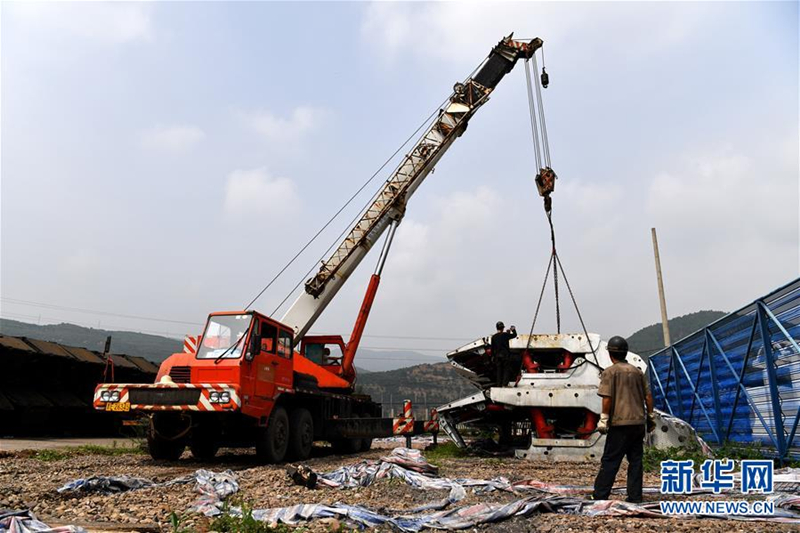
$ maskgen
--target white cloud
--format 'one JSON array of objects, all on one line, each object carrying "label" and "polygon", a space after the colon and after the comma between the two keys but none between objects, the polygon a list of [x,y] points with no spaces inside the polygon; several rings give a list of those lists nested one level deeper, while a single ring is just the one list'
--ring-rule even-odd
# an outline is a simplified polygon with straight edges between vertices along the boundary
[{"label": "white cloud", "polygon": [[558,200],[553,200],[559,204],[569,205],[571,209],[576,209],[580,211],[593,211],[604,206],[611,206],[615,202],[620,200],[622,196],[622,191],[619,185],[602,180],[598,182],[589,182],[580,179],[573,178],[569,179],[558,179],[556,183],[556,190],[553,196]]},{"label": "white cloud", "polygon": [[69,276],[81,278],[88,276],[97,274],[102,265],[103,261],[101,256],[96,250],[87,248],[80,248],[66,255],[60,265],[60,270]]},{"label": "white cloud", "polygon": [[[568,54],[567,49],[583,57],[621,53],[627,56],[645,54],[654,48],[664,48],[678,43],[697,26],[708,10],[703,6],[687,5],[662,7],[652,4],[642,6],[630,3],[618,6],[600,2],[585,4],[526,2],[435,2],[429,3],[405,2],[374,2],[367,7],[361,27],[362,37],[372,45],[377,44],[383,57],[409,51],[427,58],[433,56],[444,60],[477,63],[499,39],[514,31],[516,38],[541,37],[563,56]],[[586,45],[595,42],[603,46]]]},{"label": "white cloud", "polygon": [[142,143],[146,148],[176,153],[185,152],[192,148],[205,138],[205,134],[203,130],[195,126],[185,125],[174,125],[170,126],[158,126],[143,133],[141,138]]},{"label": "white cloud", "polygon": [[797,196],[796,169],[769,169],[757,166],[751,158],[727,151],[686,158],[679,169],[661,172],[652,181],[647,198],[647,209],[655,219],[671,226],[704,233],[711,239],[723,236],[735,241],[745,236],[758,235],[762,239],[776,238],[781,241],[786,235],[785,229],[794,230],[797,213]]},{"label": "white cloud", "polygon": [[[672,309],[683,311],[698,308],[698,299],[714,302],[720,307],[733,309],[746,303],[744,296],[754,298],[797,276],[799,260],[797,219],[798,205],[798,171],[794,165],[785,165],[774,155],[764,154],[762,163],[728,149],[685,158],[673,169],[659,173],[651,182],[646,201],[647,214],[658,229],[662,260],[670,284],[680,289],[671,293]],[[780,139],[773,139],[771,152],[780,151]]]},{"label": "white cloud", "polygon": [[250,170],[235,170],[227,176],[223,209],[227,216],[234,219],[240,219],[256,215],[274,218],[287,217],[298,209],[300,201],[293,181],[287,178],[270,176],[264,167]]},{"label": "white cloud", "polygon": [[[386,269],[389,277],[385,287],[386,301],[403,301],[405,305],[395,307],[396,313],[416,313],[415,309],[425,308],[435,316],[449,311],[454,316],[473,305],[478,295],[491,300],[492,276],[499,275],[511,264],[495,264],[497,249],[508,247],[511,239],[509,221],[515,214],[504,211],[500,195],[491,188],[482,186],[470,191],[459,191],[435,200],[433,212],[438,213],[436,219],[426,222],[407,217],[399,227],[390,262]],[[470,279],[483,267],[490,275],[481,279]]]},{"label": "white cloud", "polygon": [[3,11],[12,21],[27,32],[46,35],[48,38],[57,39],[61,37],[76,37],[88,40],[114,44],[152,39],[154,34],[152,18],[153,6],[146,2],[96,2],[72,3],[50,2],[15,2],[4,4]]},{"label": "white cloud", "polygon": [[309,106],[299,106],[286,116],[280,116],[265,110],[255,112],[245,118],[254,130],[266,140],[273,142],[296,142],[319,126],[324,119],[326,114],[324,110]]},{"label": "white cloud", "polygon": [[480,186],[473,192],[459,191],[440,201],[440,209],[442,214],[440,224],[443,233],[448,235],[448,242],[453,240],[460,241],[469,240],[478,235],[483,234],[489,235],[491,230],[490,223],[500,210],[501,199],[496,191],[486,186]]}]

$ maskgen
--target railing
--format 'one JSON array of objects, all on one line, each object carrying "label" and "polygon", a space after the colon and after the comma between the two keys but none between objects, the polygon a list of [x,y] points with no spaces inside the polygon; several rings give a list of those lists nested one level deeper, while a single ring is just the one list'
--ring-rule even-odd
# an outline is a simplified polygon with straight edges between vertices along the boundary
[{"label": "railing", "polygon": [[773,448],[780,459],[800,452],[800,444],[795,439],[800,419],[800,312],[800,277],[786,285],[684,338],[650,357],[650,381],[656,407],[688,421],[705,438],[711,442],[721,444],[727,441],[756,444]]}]

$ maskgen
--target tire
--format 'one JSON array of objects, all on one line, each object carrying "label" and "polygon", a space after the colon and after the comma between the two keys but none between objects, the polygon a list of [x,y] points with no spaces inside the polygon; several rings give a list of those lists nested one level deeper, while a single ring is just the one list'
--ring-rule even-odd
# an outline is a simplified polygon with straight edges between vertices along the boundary
[{"label": "tire", "polygon": [[220,446],[220,431],[218,425],[213,421],[205,421],[194,427],[189,442],[189,446],[193,457],[198,460],[203,461],[211,461],[216,455]]},{"label": "tire", "polygon": [[147,433],[147,443],[150,456],[155,460],[160,461],[164,460],[169,461],[177,461],[181,456],[186,446],[183,438],[171,440],[164,438],[161,434],[156,431],[155,425],[153,419],[151,419],[150,426]]},{"label": "tire", "polygon": [[256,449],[257,455],[261,461],[269,463],[278,463],[284,460],[288,446],[290,433],[289,426],[289,419],[286,410],[282,407],[276,406],[269,418],[267,426],[258,428],[258,432],[256,444]]},{"label": "tire", "polygon": [[301,461],[306,459],[310,456],[314,439],[314,427],[312,415],[306,408],[297,408],[292,411],[289,417],[289,442],[287,452],[287,458],[291,460],[297,460]]}]

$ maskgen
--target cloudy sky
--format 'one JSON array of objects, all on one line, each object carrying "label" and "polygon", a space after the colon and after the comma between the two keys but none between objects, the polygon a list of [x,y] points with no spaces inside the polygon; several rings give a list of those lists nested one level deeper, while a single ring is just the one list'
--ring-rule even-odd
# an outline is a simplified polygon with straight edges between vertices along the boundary
[{"label": "cloudy sky", "polygon": [[[798,3],[379,3],[142,3],[38,4],[2,3],[2,272],[2,317],[42,323],[61,322],[180,335],[197,330],[209,311],[242,308],[483,58],[504,34],[543,38],[551,84],[544,94],[553,166],[560,177],[553,201],[560,255],[589,329],[603,335],[628,334],[660,319],[649,228],[658,228],[670,317],[704,309],[732,310],[798,276]],[[370,347],[411,348],[439,361],[444,351],[491,331],[497,319],[528,329],[549,255],[549,233],[532,179],[535,174],[523,70],[519,67],[507,77],[411,201],[386,268],[364,344]],[[377,180],[258,301],[255,308],[271,314],[378,187]],[[313,329],[318,332],[349,332],[378,253],[371,254]],[[536,330],[555,330],[551,290]],[[564,330],[579,329],[574,311],[563,301]]]}]

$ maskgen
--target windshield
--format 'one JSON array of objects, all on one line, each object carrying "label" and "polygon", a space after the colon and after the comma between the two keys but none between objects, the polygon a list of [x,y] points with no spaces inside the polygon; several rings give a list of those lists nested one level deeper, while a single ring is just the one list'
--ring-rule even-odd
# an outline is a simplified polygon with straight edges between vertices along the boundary
[{"label": "windshield", "polygon": [[211,316],[203,336],[200,348],[197,353],[197,359],[217,359],[224,355],[225,359],[241,357],[245,342],[244,339],[232,348],[248,331],[253,316],[247,314],[241,315],[227,315]]}]

